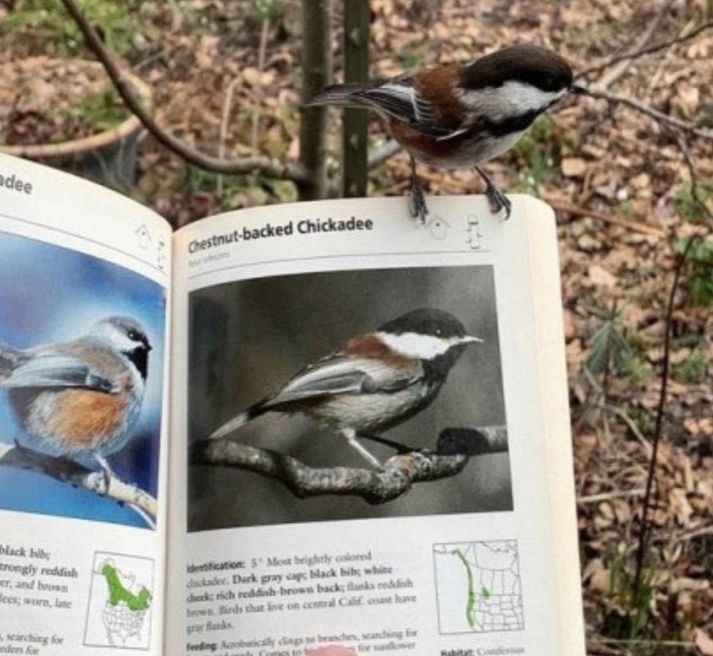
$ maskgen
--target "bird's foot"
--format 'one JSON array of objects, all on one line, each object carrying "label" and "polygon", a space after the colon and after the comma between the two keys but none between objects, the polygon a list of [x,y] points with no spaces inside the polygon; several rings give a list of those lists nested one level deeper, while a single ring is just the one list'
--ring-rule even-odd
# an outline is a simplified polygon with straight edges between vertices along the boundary
[{"label": "bird's foot", "polygon": [[485,193],[489,203],[492,213],[497,215],[503,208],[505,211],[505,220],[509,219],[511,212],[511,202],[506,196],[495,184],[487,173],[480,167],[476,165],[475,170],[482,178],[486,185]]},{"label": "bird's foot", "polygon": [[99,464],[104,481],[104,492],[105,496],[108,493],[112,480],[118,478],[114,472],[105,458],[99,454],[95,454],[95,458]]},{"label": "bird's foot", "polygon": [[411,187],[410,207],[409,208],[411,216],[415,218],[420,218],[422,224],[425,224],[428,211],[424,192],[420,182],[416,178]]},{"label": "bird's foot", "polygon": [[375,469],[379,470],[383,468],[383,464],[363,446],[357,441],[357,432],[350,429],[344,429],[340,432],[350,446]]},{"label": "bird's foot", "polygon": [[494,215],[505,209],[505,221],[510,217],[512,205],[511,202],[503,192],[498,187],[491,183],[488,183],[485,193],[489,203],[491,211]]}]

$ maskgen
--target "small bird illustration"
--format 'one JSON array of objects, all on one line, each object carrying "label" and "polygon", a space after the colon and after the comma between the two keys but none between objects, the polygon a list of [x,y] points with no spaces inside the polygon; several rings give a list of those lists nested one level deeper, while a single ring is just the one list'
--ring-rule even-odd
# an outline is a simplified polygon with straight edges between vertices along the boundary
[{"label": "small bird illustration", "polygon": [[151,346],[144,330],[133,318],[114,316],[99,321],[87,336],[69,342],[44,344],[26,350],[0,345],[0,388],[6,391],[12,409],[22,429],[17,441],[21,446],[55,457],[64,457],[93,469],[98,464],[106,476],[114,475],[105,457],[123,449],[130,439],[140,413],[148,370],[148,357]]},{"label": "small bird illustration", "polygon": [[365,83],[338,84],[327,87],[308,102],[306,106],[335,106],[367,108],[375,111],[387,120],[392,137],[407,150],[410,156],[412,174],[411,197],[411,214],[424,222],[428,212],[422,187],[416,172],[416,161],[438,168],[449,169],[474,167],[486,184],[486,194],[493,214],[505,209],[505,219],[510,216],[511,202],[479,165],[504,153],[514,145],[538,116],[570,92],[580,93],[583,89],[573,84],[573,74],[568,61],[548,49],[530,44],[518,44],[489,54],[465,66],[450,64],[388,79],[375,80]]},{"label": "small bird illustration", "polygon": [[231,419],[211,434],[210,439],[222,438],[267,412],[292,413],[298,412],[308,415],[323,427],[340,433],[353,448],[374,467],[381,468],[381,463],[356,440],[360,437],[379,440],[373,434],[393,427],[421,412],[436,399],[449,373],[467,346],[482,340],[467,334],[461,322],[449,313],[435,309],[417,309],[386,323],[374,331],[352,338],[331,354],[305,367],[278,390]]}]

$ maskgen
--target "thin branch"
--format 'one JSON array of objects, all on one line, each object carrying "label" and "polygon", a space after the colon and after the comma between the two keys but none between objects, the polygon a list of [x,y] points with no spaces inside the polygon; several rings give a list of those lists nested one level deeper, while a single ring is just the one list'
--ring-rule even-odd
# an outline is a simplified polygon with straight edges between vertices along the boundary
[{"label": "thin branch", "polygon": [[[673,0],[667,0],[661,3],[661,7],[635,45],[627,51],[628,56],[641,50],[651,38],[658,29],[673,3]],[[606,89],[626,73],[633,62],[634,57],[629,56],[621,60],[610,70],[603,75],[597,82],[597,88]]]},{"label": "thin branch", "polygon": [[[232,105],[232,101],[234,90],[241,78],[235,77],[229,84],[225,93],[221,116],[219,138],[218,155],[221,160],[224,156],[225,144]],[[217,188],[218,194],[221,194],[223,189],[223,177],[221,174],[217,181]]]},{"label": "thin branch", "polygon": [[83,35],[88,46],[103,66],[117,92],[128,108],[141,122],[144,127],[164,146],[196,166],[213,172],[227,174],[241,174],[258,173],[267,177],[290,180],[300,184],[306,184],[310,181],[302,167],[295,163],[282,163],[278,160],[260,156],[254,156],[238,160],[227,160],[205,154],[190,147],[159,126],[144,107],[122,75],[96,32],[74,0],[61,0],[64,6],[75,22]]},{"label": "thin branch", "polygon": [[546,201],[557,211],[571,214],[576,216],[589,217],[607,222],[611,224],[620,226],[640,233],[662,238],[666,236],[666,231],[657,226],[647,223],[630,219],[623,218],[618,216],[569,204],[546,198]]},{"label": "thin branch", "polygon": [[614,405],[604,403],[599,406],[601,410],[609,412],[623,420],[642,446],[648,457],[651,453],[651,446],[643,435],[641,431],[631,417],[622,409]]},{"label": "thin branch", "polygon": [[703,138],[713,140],[713,131],[699,127],[668,115],[660,111],[650,107],[634,99],[628,97],[611,94],[605,91],[594,88],[579,86],[578,88],[584,93],[592,97],[606,100],[610,103],[624,105],[640,113],[648,116],[660,123],[679,130],[690,133]]},{"label": "thin branch", "polygon": [[192,445],[188,461],[193,465],[217,466],[251,471],[279,481],[299,498],[326,495],[357,496],[375,506],[395,499],[408,492],[415,483],[438,480],[455,476],[463,470],[471,457],[488,453],[502,452],[508,450],[505,427],[483,427],[478,429],[446,429],[440,435],[436,451],[415,450],[390,457],[379,470],[338,466],[330,468],[314,468],[291,456],[268,449],[247,445],[231,439],[203,440]]},{"label": "thin branch", "polygon": [[102,496],[130,506],[138,514],[154,529],[156,525],[157,503],[155,498],[140,488],[122,481],[114,475],[94,471],[66,458],[56,458],[16,445],[0,443],[0,465],[38,472],[59,481],[73,485]]},{"label": "thin branch", "polygon": [[692,235],[688,240],[684,249],[679,258],[675,269],[674,278],[671,288],[666,312],[663,363],[661,378],[661,386],[657,408],[651,455],[647,474],[646,489],[642,506],[642,513],[639,531],[634,580],[632,588],[632,597],[635,601],[633,608],[639,608],[643,567],[650,532],[649,519],[649,513],[651,505],[651,499],[658,458],[658,451],[661,439],[664,409],[666,400],[669,374],[671,330],[675,298],[678,289],[680,277],[689,252],[699,237]]},{"label": "thin branch", "polygon": [[[650,77],[644,95],[644,99],[648,99],[654,91],[659,80],[665,69],[667,62],[670,58],[674,49],[673,44],[666,49],[659,61],[655,72]],[[692,19],[678,31],[679,36],[688,32],[695,23],[695,19]]]},{"label": "thin branch", "polygon": [[683,531],[672,539],[676,543],[690,541],[700,537],[705,537],[713,535],[713,523],[706,525]]},{"label": "thin branch", "polygon": [[581,496],[577,498],[576,503],[579,505],[586,505],[618,498],[634,497],[643,496],[645,492],[645,488],[636,488],[629,490],[620,490],[592,495]]},{"label": "thin branch", "polygon": [[267,45],[269,33],[270,21],[267,17],[262,20],[261,31],[258,54],[258,70],[261,75],[257,83],[255,103],[252,110],[250,147],[253,152],[258,150],[259,131],[260,127],[261,111],[264,95],[264,88],[262,80],[262,74],[264,71]]},{"label": "thin branch", "polygon": [[706,215],[709,219],[713,219],[713,214],[701,196],[698,181],[698,175],[697,168],[691,154],[686,140],[684,135],[677,135],[677,142],[680,149],[689,172],[691,192],[691,197],[699,207]]},{"label": "thin branch", "polygon": [[622,61],[629,59],[633,59],[668,48],[673,45],[694,39],[700,33],[713,27],[713,20],[703,23],[689,33],[636,50],[616,55],[601,63],[585,69],[576,74],[577,79],[584,76],[599,72]]}]

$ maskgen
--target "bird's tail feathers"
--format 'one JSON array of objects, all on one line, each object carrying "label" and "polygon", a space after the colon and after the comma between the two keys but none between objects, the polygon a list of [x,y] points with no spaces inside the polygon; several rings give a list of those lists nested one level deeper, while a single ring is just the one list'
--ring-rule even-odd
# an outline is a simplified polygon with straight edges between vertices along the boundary
[{"label": "bird's tail feathers", "polygon": [[0,382],[10,376],[22,357],[22,352],[6,344],[0,343]]},{"label": "bird's tail feathers", "polygon": [[368,107],[372,104],[358,94],[364,90],[364,85],[357,83],[349,83],[345,84],[337,84],[326,87],[303,106],[308,107],[325,106],[348,107]]},{"label": "bird's tail feathers", "polygon": [[264,413],[265,411],[261,406],[261,404],[256,404],[245,411],[237,415],[222,425],[211,434],[210,434],[208,439],[217,439],[222,438],[231,433],[236,431],[251,421],[251,420]]}]

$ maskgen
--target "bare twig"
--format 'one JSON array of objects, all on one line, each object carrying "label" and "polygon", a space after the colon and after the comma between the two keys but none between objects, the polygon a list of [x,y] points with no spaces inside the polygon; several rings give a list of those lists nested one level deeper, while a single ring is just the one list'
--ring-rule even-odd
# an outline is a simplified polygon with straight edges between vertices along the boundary
[{"label": "bare twig", "polygon": [[229,439],[203,440],[192,445],[189,458],[192,465],[210,465],[251,471],[278,480],[299,498],[324,495],[357,496],[374,505],[382,504],[395,499],[408,492],[415,483],[439,480],[455,476],[462,471],[471,457],[487,453],[507,451],[507,439],[505,426],[472,429],[446,429],[440,435],[436,451],[412,450],[380,438],[375,438],[389,446],[399,446],[399,453],[387,460],[379,470],[338,466],[330,468],[313,468],[294,457],[271,450],[248,445]]},{"label": "bare twig", "polygon": [[582,496],[578,497],[576,501],[578,505],[586,505],[618,498],[622,498],[636,496],[643,496],[645,492],[645,488],[635,488],[637,489],[625,490],[620,490],[592,495]]},{"label": "bare twig", "polygon": [[[264,88],[261,78],[258,82],[256,97],[254,98],[255,104],[252,111],[251,123],[251,139],[250,143],[252,151],[255,152],[258,148],[258,143],[261,113],[261,109],[264,93]],[[264,18],[262,22],[258,56],[258,72],[263,73],[265,66],[265,60],[270,22],[268,18]]]},{"label": "bare twig", "polygon": [[[648,99],[656,86],[665,68],[667,61],[671,56],[673,52],[674,46],[670,45],[665,51],[659,62],[656,70],[650,78],[647,88],[644,94],[644,98]],[[689,31],[695,23],[694,18],[679,31],[679,35],[682,35]]]},{"label": "bare twig", "polygon": [[673,45],[693,39],[700,33],[713,27],[713,19],[703,23],[696,28],[686,34],[636,50],[616,55],[601,63],[584,69],[574,77],[578,78],[599,72],[624,60],[637,58],[645,55],[654,53],[668,48]]},{"label": "bare twig", "polygon": [[[641,50],[651,38],[660,26],[673,3],[673,0],[667,0],[661,3],[661,7],[635,45],[627,51],[627,55],[631,55]],[[603,89],[607,88],[624,75],[633,62],[635,57],[630,56],[622,59],[616,64],[597,81],[597,87]]]},{"label": "bare twig", "polygon": [[623,105],[640,113],[648,116],[660,123],[675,129],[690,133],[703,138],[713,140],[713,131],[708,129],[702,128],[673,117],[646,105],[637,100],[623,96],[618,96],[596,88],[579,86],[584,93],[593,97],[606,100],[610,103]]},{"label": "bare twig", "polygon": [[662,238],[666,236],[666,232],[662,228],[645,222],[628,219],[611,214],[588,209],[546,198],[551,207],[557,211],[571,214],[576,216],[589,217],[607,222],[611,224],[621,226],[640,233]]},{"label": "bare twig", "polygon": [[631,417],[622,409],[610,404],[604,403],[599,406],[602,410],[611,413],[623,420],[646,452],[646,454],[650,456],[652,447],[643,435],[638,427]]},{"label": "bare twig", "polygon": [[[235,88],[240,80],[237,76],[230,83],[226,91],[222,111],[219,137],[218,154],[220,158],[224,158],[225,141],[227,136],[227,132],[232,106],[232,99]],[[217,190],[219,194],[223,191],[223,178],[222,174],[218,177],[217,184]]]},{"label": "bare twig", "polygon": [[309,184],[309,177],[298,163],[282,163],[278,160],[260,156],[255,156],[238,160],[227,160],[205,154],[190,147],[160,127],[138,99],[131,88],[127,83],[96,32],[74,0],[61,0],[64,6],[75,22],[83,35],[88,46],[100,61],[117,91],[129,110],[139,119],[144,127],[163,145],[189,162],[201,168],[222,174],[246,174],[256,172],[267,177],[291,180],[298,184]]},{"label": "bare twig", "polygon": [[661,386],[657,408],[651,455],[647,474],[646,489],[642,506],[642,514],[638,537],[638,546],[636,554],[634,580],[632,588],[633,608],[638,609],[641,604],[641,584],[644,560],[650,532],[649,519],[649,513],[651,505],[651,499],[658,458],[658,451],[661,439],[665,403],[666,399],[669,373],[671,330],[675,297],[678,287],[681,274],[689,252],[699,237],[693,234],[687,241],[685,248],[680,255],[675,269],[674,278],[671,288],[666,312],[663,363],[661,378]]},{"label": "bare twig", "polygon": [[157,501],[150,494],[135,486],[124,482],[113,475],[91,470],[69,459],[53,457],[12,444],[0,443],[0,466],[5,466],[34,471],[75,486],[128,505],[154,529],[157,513]]},{"label": "bare twig", "polygon": [[698,177],[697,168],[689,150],[687,142],[684,136],[680,134],[677,137],[677,142],[680,149],[689,172],[691,193],[691,197],[699,207],[706,215],[709,219],[713,219],[713,214],[701,197],[698,182]]},{"label": "bare twig", "polygon": [[673,542],[677,543],[689,541],[701,537],[713,535],[713,523],[706,525],[683,531],[673,538]]}]

